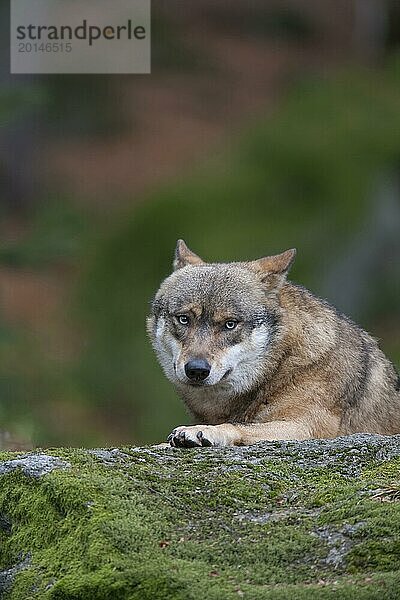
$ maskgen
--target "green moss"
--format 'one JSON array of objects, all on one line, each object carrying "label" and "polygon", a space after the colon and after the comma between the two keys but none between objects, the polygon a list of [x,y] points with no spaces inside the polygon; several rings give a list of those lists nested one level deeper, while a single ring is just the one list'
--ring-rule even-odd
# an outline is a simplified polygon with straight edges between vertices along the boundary
[{"label": "green moss", "polygon": [[[7,569],[29,556],[30,566],[16,574],[7,597],[11,600],[31,598],[103,600],[118,599],[196,598],[204,596],[213,599],[246,597],[251,599],[332,598],[339,593],[341,598],[394,598],[400,582],[400,502],[384,503],[372,498],[375,489],[392,483],[399,474],[398,457],[386,462],[367,456],[357,477],[340,474],[340,461],[334,466],[302,467],[295,443],[289,448],[271,444],[247,450],[245,455],[239,450],[122,449],[97,455],[85,450],[55,450],[48,453],[68,461],[71,467],[57,470],[39,478],[32,478],[17,470],[0,477],[0,513],[11,522],[13,530],[1,532],[0,568]],[[271,460],[273,446],[276,459]],[[336,563],[330,559],[338,554]]]}]

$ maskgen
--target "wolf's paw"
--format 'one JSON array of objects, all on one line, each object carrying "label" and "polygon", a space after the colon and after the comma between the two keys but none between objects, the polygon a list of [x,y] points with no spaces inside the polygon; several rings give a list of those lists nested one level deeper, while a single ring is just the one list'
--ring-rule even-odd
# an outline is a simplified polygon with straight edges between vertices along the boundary
[{"label": "wolf's paw", "polygon": [[218,430],[217,426],[207,425],[200,425],[196,426],[181,426],[174,429],[168,437],[167,440],[172,447],[190,447],[213,446],[221,446],[226,445],[224,438]]}]

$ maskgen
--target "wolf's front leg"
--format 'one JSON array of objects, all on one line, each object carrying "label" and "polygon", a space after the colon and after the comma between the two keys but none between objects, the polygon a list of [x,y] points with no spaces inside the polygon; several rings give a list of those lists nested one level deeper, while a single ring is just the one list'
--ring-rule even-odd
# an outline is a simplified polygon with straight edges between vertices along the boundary
[{"label": "wolf's front leg", "polygon": [[302,440],[312,438],[310,428],[303,422],[277,421],[270,421],[272,422],[243,425],[243,424],[198,425],[192,426],[181,426],[174,429],[167,439],[171,446],[177,447],[220,446],[249,445],[260,441],[287,440]]}]

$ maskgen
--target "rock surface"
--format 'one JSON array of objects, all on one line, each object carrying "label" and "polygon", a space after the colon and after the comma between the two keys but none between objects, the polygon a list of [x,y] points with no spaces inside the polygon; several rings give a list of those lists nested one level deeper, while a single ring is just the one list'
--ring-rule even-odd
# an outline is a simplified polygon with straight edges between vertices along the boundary
[{"label": "rock surface", "polygon": [[400,594],[400,437],[358,435],[332,440],[263,443],[243,448],[162,449],[158,447],[87,450],[57,449],[39,453],[20,454],[2,453],[0,466],[0,596],[11,600],[34,599],[137,600],[178,599],[315,599],[398,599]]}]

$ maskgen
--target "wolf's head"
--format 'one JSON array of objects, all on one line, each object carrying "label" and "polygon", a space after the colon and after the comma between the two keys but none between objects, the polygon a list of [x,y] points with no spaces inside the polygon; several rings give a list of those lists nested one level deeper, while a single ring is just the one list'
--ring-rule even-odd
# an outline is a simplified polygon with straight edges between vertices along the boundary
[{"label": "wolf's head", "polygon": [[279,255],[266,257],[254,261],[223,264],[207,263],[188,249],[183,241],[179,240],[175,251],[174,272],[163,282],[153,301],[152,312],[146,324],[156,353],[166,375],[185,395],[190,395],[196,388],[204,391],[218,390],[221,395],[237,396],[253,389],[264,375],[269,353],[279,332],[280,311],[279,300],[279,291],[285,281],[287,273],[295,257],[295,250],[289,250]]}]

